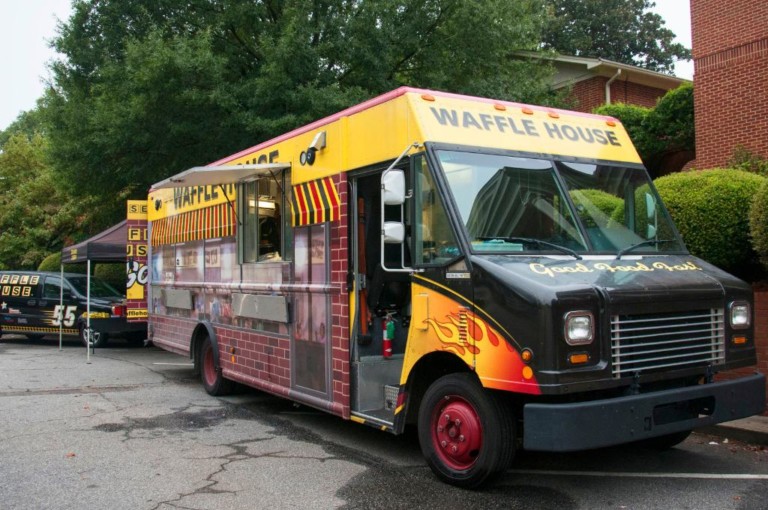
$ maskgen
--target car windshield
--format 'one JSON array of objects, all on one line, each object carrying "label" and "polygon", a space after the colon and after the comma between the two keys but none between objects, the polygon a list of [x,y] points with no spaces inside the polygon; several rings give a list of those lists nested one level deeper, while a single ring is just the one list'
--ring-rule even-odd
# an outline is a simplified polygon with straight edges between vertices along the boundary
[{"label": "car windshield", "polygon": [[474,252],[540,252],[577,255],[590,252],[617,255],[683,252],[684,248],[660,202],[645,169],[607,165],[555,162],[543,159],[451,151],[438,151],[438,156]]},{"label": "car windshield", "polygon": [[[120,297],[123,295],[109,284],[101,279],[95,277],[91,277],[90,282],[90,296],[94,298],[111,298]],[[83,276],[73,276],[67,277],[67,279],[75,290],[81,295],[86,296],[88,289],[88,283],[87,278],[84,274]]]}]

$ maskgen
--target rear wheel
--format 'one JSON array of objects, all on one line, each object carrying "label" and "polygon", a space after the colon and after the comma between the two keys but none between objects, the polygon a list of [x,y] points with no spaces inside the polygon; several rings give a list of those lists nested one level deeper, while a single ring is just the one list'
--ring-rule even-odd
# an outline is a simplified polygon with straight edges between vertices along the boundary
[{"label": "rear wheel", "polygon": [[[90,337],[91,343],[93,348],[102,348],[106,346],[108,341],[108,337],[107,333],[91,328],[90,331]],[[84,346],[88,347],[88,331],[84,324],[79,329],[79,333],[81,341]]]},{"label": "rear wheel", "polygon": [[478,487],[509,467],[514,456],[515,448],[514,425],[511,410],[502,404],[496,396],[484,390],[470,373],[446,375],[433,383],[424,395],[419,411],[418,431],[422,451],[432,471],[442,480],[453,485],[466,488]]},{"label": "rear wheel", "polygon": [[223,377],[220,366],[218,366],[214,354],[213,345],[209,337],[205,337],[201,347],[200,356],[200,368],[202,383],[207,393],[214,396],[223,396],[231,393],[234,387],[234,382]]}]

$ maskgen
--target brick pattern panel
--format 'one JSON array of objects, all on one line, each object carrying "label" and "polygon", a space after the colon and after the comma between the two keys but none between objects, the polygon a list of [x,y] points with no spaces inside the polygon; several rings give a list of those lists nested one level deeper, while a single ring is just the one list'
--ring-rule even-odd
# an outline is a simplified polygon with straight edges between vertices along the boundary
[{"label": "brick pattern panel", "polygon": [[331,355],[332,371],[332,397],[334,402],[342,404],[345,417],[349,418],[350,396],[350,322],[349,295],[346,289],[346,279],[349,268],[349,243],[348,214],[351,212],[348,207],[349,194],[347,177],[346,173],[333,177],[340,199],[340,220],[331,224],[331,282],[341,290],[331,295],[332,335],[332,351]]},{"label": "brick pattern panel", "polygon": [[172,352],[180,354],[189,354],[191,336],[197,321],[185,318],[181,318],[166,316],[152,315],[150,321],[151,327],[154,332],[154,336],[153,340],[156,345]]},{"label": "brick pattern panel", "polygon": [[276,337],[254,332],[223,327],[215,327],[218,340],[221,365],[224,370],[231,370],[259,380],[275,384],[286,388],[290,387],[291,364],[290,359],[290,341],[288,337]]}]

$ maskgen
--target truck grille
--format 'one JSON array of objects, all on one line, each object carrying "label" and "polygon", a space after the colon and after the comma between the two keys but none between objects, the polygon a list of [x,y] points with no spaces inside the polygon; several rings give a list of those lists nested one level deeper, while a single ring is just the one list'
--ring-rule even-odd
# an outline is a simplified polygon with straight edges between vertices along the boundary
[{"label": "truck grille", "polygon": [[614,315],[611,319],[612,361],[612,372],[614,377],[618,378],[638,372],[674,367],[703,366],[724,361],[724,346],[725,338],[723,309],[711,309],[683,312],[646,315]]}]

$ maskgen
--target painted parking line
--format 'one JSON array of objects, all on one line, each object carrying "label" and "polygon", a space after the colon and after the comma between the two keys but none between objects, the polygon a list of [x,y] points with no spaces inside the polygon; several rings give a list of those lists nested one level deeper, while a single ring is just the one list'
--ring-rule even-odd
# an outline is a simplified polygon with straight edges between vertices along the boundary
[{"label": "painted parking line", "polygon": [[704,473],[676,473],[672,472],[664,473],[622,472],[580,471],[535,470],[508,470],[507,473],[514,474],[537,475],[574,476],[615,477],[620,478],[671,478],[694,479],[711,479],[734,480],[768,480],[768,474],[726,474]]}]

